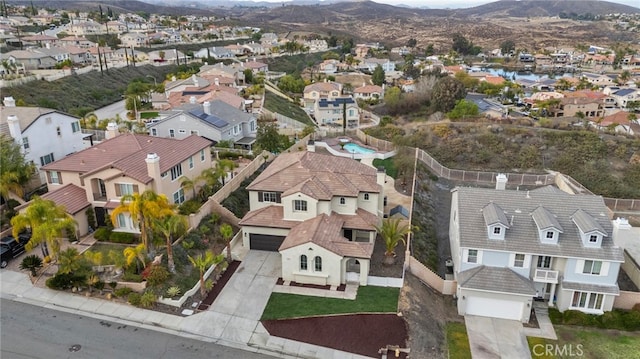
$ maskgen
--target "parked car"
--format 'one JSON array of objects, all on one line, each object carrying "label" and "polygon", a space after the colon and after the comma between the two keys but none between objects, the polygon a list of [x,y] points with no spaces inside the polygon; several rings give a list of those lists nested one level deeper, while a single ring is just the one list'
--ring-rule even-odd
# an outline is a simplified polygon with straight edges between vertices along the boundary
[{"label": "parked car", "polygon": [[12,236],[7,236],[0,239],[0,268],[5,268],[8,264],[9,261],[17,257],[21,254],[25,252],[25,246],[29,241],[31,236],[28,233],[18,235],[19,240],[17,240]]}]

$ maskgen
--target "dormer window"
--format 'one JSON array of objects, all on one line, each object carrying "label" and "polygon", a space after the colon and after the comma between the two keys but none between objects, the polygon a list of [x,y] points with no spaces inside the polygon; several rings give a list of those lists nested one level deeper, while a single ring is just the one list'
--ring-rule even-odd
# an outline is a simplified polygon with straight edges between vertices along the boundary
[{"label": "dormer window", "polygon": [[596,219],[586,212],[580,209],[575,212],[571,217],[572,220],[578,229],[583,246],[593,248],[600,248],[602,244],[603,238],[607,236],[607,232]]},{"label": "dormer window", "polygon": [[563,228],[555,215],[544,207],[540,206],[531,213],[531,215],[533,220],[536,225],[540,242],[547,244],[557,244],[559,239],[560,234],[564,232]]},{"label": "dormer window", "polygon": [[554,237],[554,232],[550,231],[547,231],[546,234],[546,238],[549,239],[553,239]]},{"label": "dormer window", "polygon": [[506,230],[510,228],[510,224],[508,220],[504,211],[499,206],[494,203],[490,203],[482,209],[482,214],[484,218],[487,229],[487,235],[489,239],[496,240],[504,240],[505,238]]},{"label": "dormer window", "polygon": [[596,235],[591,235],[589,239],[589,242],[592,243],[597,243],[598,239],[598,236]]},{"label": "dormer window", "polygon": [[346,203],[346,199],[343,197],[341,197],[339,201],[340,205],[345,205]]},{"label": "dormer window", "polygon": [[495,227],[493,231],[494,234],[499,235],[501,232],[501,228],[499,227]]}]

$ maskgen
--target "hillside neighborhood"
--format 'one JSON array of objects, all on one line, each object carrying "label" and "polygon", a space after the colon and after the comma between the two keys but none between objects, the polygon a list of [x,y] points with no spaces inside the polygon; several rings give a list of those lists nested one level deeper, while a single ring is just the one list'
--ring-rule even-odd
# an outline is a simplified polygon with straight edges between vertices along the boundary
[{"label": "hillside neighborhood", "polygon": [[[424,37],[391,42],[334,32],[304,31],[273,22],[249,23],[195,11],[178,16],[144,11],[124,11],[115,3],[96,3],[93,9],[51,9],[41,4],[15,4],[0,2],[0,86],[2,90],[0,122],[1,272],[3,301],[34,304],[52,311],[58,308],[106,321],[147,328],[270,357],[331,358],[468,358],[637,357],[640,339],[640,41],[579,40],[553,45],[543,41],[533,49],[506,35],[490,46],[480,46],[472,33],[452,32],[447,46]],[[599,14],[594,19],[562,12],[557,18],[609,27],[638,39],[640,10],[631,13]],[[36,357],[34,349],[10,347],[3,332],[2,356],[15,352]],[[263,16],[283,9],[249,9]],[[281,5],[302,12],[308,5]]]}]

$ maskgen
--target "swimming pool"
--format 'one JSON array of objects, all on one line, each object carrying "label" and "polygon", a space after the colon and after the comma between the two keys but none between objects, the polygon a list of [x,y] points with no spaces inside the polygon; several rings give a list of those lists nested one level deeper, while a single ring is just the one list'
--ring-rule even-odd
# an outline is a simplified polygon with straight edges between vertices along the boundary
[{"label": "swimming pool", "polygon": [[347,151],[347,152],[361,154],[371,154],[377,152],[374,150],[362,147],[357,144],[353,143],[346,143],[343,148]]}]

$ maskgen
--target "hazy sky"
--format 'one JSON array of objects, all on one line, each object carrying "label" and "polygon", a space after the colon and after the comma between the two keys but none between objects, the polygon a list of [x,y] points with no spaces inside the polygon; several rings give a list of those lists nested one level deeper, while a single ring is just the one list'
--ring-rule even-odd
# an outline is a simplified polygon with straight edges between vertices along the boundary
[{"label": "hazy sky", "polygon": [[[496,1],[486,0],[416,0],[372,0],[376,2],[395,5],[398,4],[404,4],[412,6],[425,6],[431,8],[464,8],[476,6]],[[609,0],[609,2],[619,3],[636,7],[640,7],[640,0]]]}]

